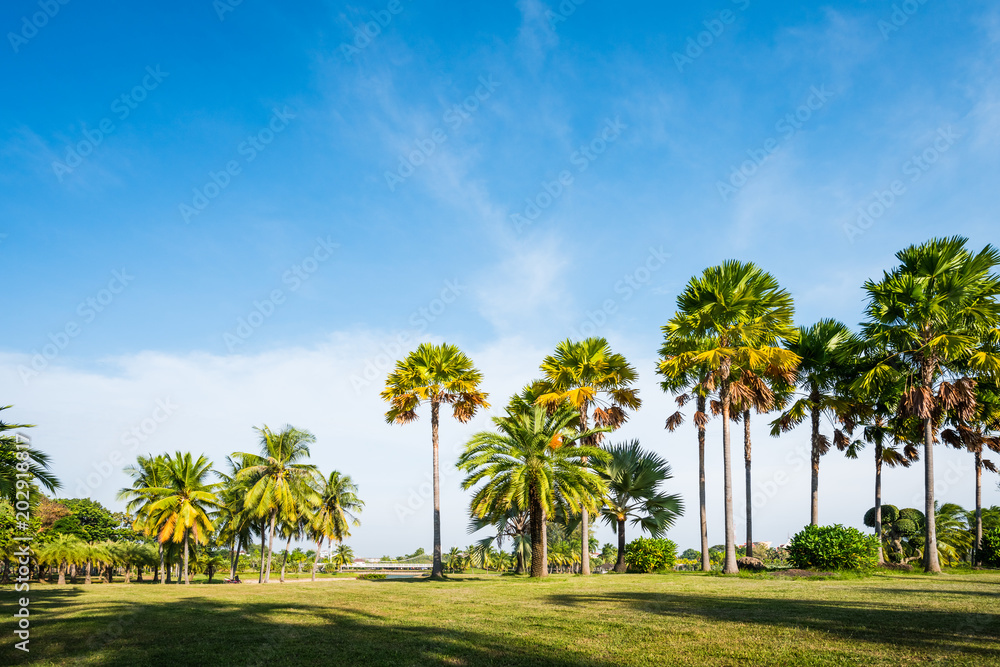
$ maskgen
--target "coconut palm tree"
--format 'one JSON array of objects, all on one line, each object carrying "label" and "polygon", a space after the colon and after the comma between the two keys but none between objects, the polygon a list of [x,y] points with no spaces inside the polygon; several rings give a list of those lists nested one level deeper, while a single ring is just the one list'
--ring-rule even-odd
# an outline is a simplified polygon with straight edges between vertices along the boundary
[{"label": "coconut palm tree", "polygon": [[418,418],[416,410],[422,403],[430,403],[431,417],[433,472],[434,536],[432,578],[442,577],[439,460],[439,413],[441,404],[451,404],[454,418],[462,423],[469,422],[480,408],[489,409],[488,394],[478,390],[483,378],[469,357],[456,346],[445,343],[438,345],[424,343],[402,360],[397,361],[395,370],[388,376],[385,389],[381,394],[382,399],[391,405],[386,414],[386,422],[392,424],[409,424]]},{"label": "coconut palm tree", "polygon": [[608,447],[609,460],[595,467],[598,474],[605,481],[608,488],[601,514],[605,522],[617,530],[618,538],[618,556],[615,571],[624,573],[626,569],[624,558],[626,539],[625,529],[627,520],[640,527],[655,538],[660,538],[684,511],[683,502],[678,494],[665,494],[660,491],[661,484],[672,478],[671,468],[665,459],[641,448],[638,439]]},{"label": "coconut palm tree", "polygon": [[[26,479],[22,476],[27,472],[31,479],[52,492],[61,487],[61,483],[49,470],[50,460],[48,455],[35,448],[24,438],[10,432],[20,429],[34,428],[29,424],[7,424],[0,419],[0,497],[9,499],[13,504],[16,500],[17,481]],[[9,409],[13,406],[0,406],[0,411]],[[23,465],[20,470],[18,464]]]},{"label": "coconut palm tree", "polygon": [[285,520],[298,515],[297,502],[309,492],[309,485],[316,473],[316,466],[301,462],[310,456],[309,445],[315,442],[315,438],[310,432],[287,426],[277,433],[265,426],[255,429],[259,434],[260,454],[237,452],[232,455],[240,467],[234,478],[247,488],[245,503],[255,518],[266,519],[266,527],[262,532],[262,553],[264,534],[268,536],[266,560],[262,559],[259,583],[269,583],[272,561],[274,535],[279,518]]},{"label": "coconut palm tree", "polygon": [[[789,350],[800,358],[798,369],[798,385],[805,393],[772,423],[771,435],[776,436],[793,429],[809,417],[811,425],[810,447],[811,475],[810,520],[812,525],[819,525],[819,473],[821,457],[829,451],[832,445],[831,439],[821,433],[821,422],[824,415],[836,419],[850,408],[836,390],[839,382],[844,376],[849,358],[849,351],[855,348],[854,339],[850,330],[841,322],[830,319],[824,319],[810,326],[799,327],[796,338],[789,344]],[[843,447],[847,438],[843,430],[837,428],[834,433],[833,441]]]},{"label": "coconut palm tree", "polygon": [[318,537],[317,550],[313,565],[313,580],[318,561],[322,540],[326,538],[330,547],[334,539],[340,544],[350,536],[350,526],[359,527],[361,524],[358,515],[362,512],[365,504],[358,496],[358,488],[350,476],[333,470],[327,478],[317,477],[314,483],[314,491],[318,500],[311,510],[312,516],[310,523],[311,535]]},{"label": "coconut palm tree", "polygon": [[[142,531],[145,535],[158,535],[162,526],[156,525],[151,516],[149,510],[156,501],[154,496],[145,492],[152,488],[162,488],[166,482],[166,472],[165,467],[167,459],[166,455],[150,456],[139,455],[136,464],[125,467],[123,471],[133,480],[131,487],[121,489],[117,495],[118,500],[127,500],[126,512],[136,516],[133,529]],[[163,542],[157,539],[159,559],[159,581],[164,584],[166,575],[164,548]]]},{"label": "coconut palm tree", "polygon": [[725,502],[726,559],[723,571],[729,575],[737,572],[733,515],[730,425],[734,400],[733,384],[744,370],[767,376],[790,378],[799,361],[798,356],[781,346],[784,341],[794,341],[798,333],[792,325],[794,310],[791,295],[781,288],[776,279],[753,264],[732,260],[705,270],[702,275],[692,278],[677,300],[678,311],[663,330],[668,338],[711,341],[706,349],[670,350],[659,364],[663,377],[675,377],[688,373],[696,373],[706,365],[711,373],[707,384],[718,391],[723,434],[723,458]]},{"label": "coconut palm tree", "polygon": [[[966,373],[996,373],[1000,368],[1000,357],[985,341],[995,338],[1000,322],[1000,279],[994,271],[1000,261],[1000,252],[989,245],[976,254],[966,248],[967,238],[940,238],[906,248],[895,255],[900,263],[878,281],[869,280],[864,286],[868,296],[867,319],[863,329],[864,337],[885,349],[888,355],[862,377],[863,388],[901,370],[906,387],[901,404],[902,415],[920,420],[922,425],[925,493],[925,539],[927,544],[936,544],[933,446],[937,436],[937,420],[944,411],[952,411],[967,422],[975,416],[974,384],[962,379]],[[924,549],[924,567],[927,572],[940,572],[937,549]]]},{"label": "coconut palm tree", "polygon": [[331,555],[331,562],[337,567],[337,571],[340,572],[343,566],[353,562],[355,557],[353,550],[350,546],[340,543]]},{"label": "coconut palm tree", "polygon": [[87,544],[77,536],[60,534],[43,546],[39,552],[39,561],[44,564],[55,565],[58,571],[58,585],[66,585],[66,573],[69,566],[80,563]]},{"label": "coconut palm tree", "polygon": [[[603,338],[589,338],[582,341],[565,340],[558,344],[554,353],[543,360],[540,369],[543,377],[537,402],[550,410],[562,403],[567,403],[579,412],[579,432],[588,431],[591,417],[595,426],[613,431],[620,427],[628,420],[628,410],[638,410],[641,404],[637,389],[633,387],[638,378],[635,368],[629,364],[624,356],[613,352],[607,340]],[[589,532],[589,512],[585,506],[580,515],[582,536],[581,559],[581,573],[590,575]],[[602,437],[601,433],[594,433],[583,444],[590,447],[599,446]]]},{"label": "coconut palm tree", "polygon": [[452,547],[446,556],[446,563],[448,568],[451,573],[457,572],[459,568],[459,564],[463,556],[461,550],[457,547]]},{"label": "coconut palm tree", "polygon": [[215,491],[220,484],[208,482],[208,477],[212,474],[211,463],[203,454],[196,459],[189,453],[176,452],[172,458],[165,458],[163,466],[163,483],[161,487],[140,489],[135,492],[155,500],[147,509],[152,525],[159,526],[158,539],[162,544],[169,540],[178,545],[183,544],[183,580],[185,584],[190,584],[189,559],[191,540],[196,544],[205,544],[214,527],[209,514],[217,509],[219,504]]},{"label": "coconut palm tree", "polygon": [[[703,571],[711,571],[707,522],[707,502],[705,462],[706,446],[706,427],[710,417],[707,406],[711,391],[708,386],[712,376],[708,366],[704,364],[701,368],[695,369],[670,367],[674,375],[665,375],[661,385],[662,391],[675,394],[678,407],[682,408],[693,398],[696,402],[696,410],[692,418],[697,430],[699,465],[699,503],[701,550],[701,566]],[[705,351],[711,348],[711,341],[706,339],[698,340],[685,339],[665,330],[665,339],[660,351],[661,361],[670,358],[681,352],[686,352],[698,349]],[[673,433],[684,421],[684,415],[680,409],[666,419],[666,428]],[[662,364],[658,364],[656,373],[664,375],[665,369]]]},{"label": "coconut palm tree", "polygon": [[542,405],[532,406],[530,413],[516,412],[492,419],[496,430],[477,433],[468,443],[457,465],[467,474],[462,487],[467,490],[485,481],[474,493],[471,503],[472,517],[487,517],[512,507],[529,508],[532,540],[531,577],[542,577],[546,571],[543,523],[560,507],[569,512],[580,513],[585,509],[595,512],[605,491],[605,483],[587,466],[588,457],[600,464],[608,455],[598,447],[579,443],[608,430],[607,427],[578,431],[580,412],[569,404],[560,404],[551,412]]}]

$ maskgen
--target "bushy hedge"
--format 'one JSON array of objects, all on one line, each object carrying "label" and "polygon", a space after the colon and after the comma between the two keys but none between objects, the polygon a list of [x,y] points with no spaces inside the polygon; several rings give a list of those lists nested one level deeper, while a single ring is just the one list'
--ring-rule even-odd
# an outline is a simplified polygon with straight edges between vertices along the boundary
[{"label": "bushy hedge", "polygon": [[825,570],[864,570],[874,568],[877,564],[877,538],[872,535],[867,535],[856,529],[837,524],[830,526],[808,526],[793,537],[789,545],[789,560],[795,567],[804,569],[809,568]]},{"label": "bushy hedge", "polygon": [[1000,568],[1000,527],[995,529],[984,531],[981,549],[982,562],[987,567],[996,568]]},{"label": "bushy hedge", "polygon": [[669,539],[659,539],[639,538],[626,545],[624,559],[629,572],[646,573],[664,570],[672,570],[676,561],[677,545]]},{"label": "bushy hedge", "polygon": [[357,579],[362,580],[385,580],[387,577],[387,575],[378,573],[368,573],[366,574],[362,574],[357,577]]}]

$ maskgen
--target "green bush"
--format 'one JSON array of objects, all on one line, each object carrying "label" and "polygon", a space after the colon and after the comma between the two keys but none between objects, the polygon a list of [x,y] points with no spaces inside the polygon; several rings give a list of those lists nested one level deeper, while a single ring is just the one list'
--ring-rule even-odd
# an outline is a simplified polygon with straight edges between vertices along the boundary
[{"label": "green bush", "polygon": [[639,538],[626,545],[624,560],[630,572],[646,573],[673,569],[676,559],[677,546],[673,541],[666,539],[655,539]]},{"label": "green bush", "polygon": [[981,548],[982,562],[987,567],[996,568],[1000,568],[1000,527],[995,529],[984,531]]},{"label": "green bush", "polygon": [[385,580],[388,575],[376,573],[370,573],[368,574],[363,574],[358,576],[357,579],[362,580]]},{"label": "green bush", "polygon": [[804,569],[809,568],[825,570],[865,570],[874,568],[877,564],[877,538],[871,535],[867,535],[856,529],[837,524],[830,526],[808,526],[793,537],[789,545],[789,560],[795,567]]}]

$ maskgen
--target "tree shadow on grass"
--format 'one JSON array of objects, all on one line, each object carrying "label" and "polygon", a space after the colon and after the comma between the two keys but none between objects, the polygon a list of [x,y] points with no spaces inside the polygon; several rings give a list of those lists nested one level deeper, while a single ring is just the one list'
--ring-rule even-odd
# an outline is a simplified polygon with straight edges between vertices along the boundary
[{"label": "tree shadow on grass", "polygon": [[[829,601],[758,597],[710,596],[691,594],[611,592],[597,595],[553,595],[548,598],[554,604],[569,606],[604,604],[623,605],[637,611],[666,616],[698,616],[714,622],[726,622],[818,631],[848,641],[897,646],[920,650],[951,651],[992,660],[1000,660],[1000,613],[992,606],[989,613],[978,611],[964,612],[914,608],[911,603],[907,608],[863,601]],[[951,592],[941,589],[927,594]],[[901,599],[900,604],[905,605],[911,601]]]},{"label": "tree shadow on grass", "polygon": [[289,600],[217,599],[190,597],[144,602],[93,600],[47,591],[39,599],[41,612],[32,633],[31,658],[14,656],[12,663],[71,664],[134,667],[148,666],[221,665],[271,666],[278,665],[416,666],[431,665],[514,665],[564,667],[612,667],[613,663],[573,654],[555,642],[550,645],[493,627],[484,632],[448,627],[447,610],[440,610],[441,616],[388,617],[332,606],[309,604]]}]

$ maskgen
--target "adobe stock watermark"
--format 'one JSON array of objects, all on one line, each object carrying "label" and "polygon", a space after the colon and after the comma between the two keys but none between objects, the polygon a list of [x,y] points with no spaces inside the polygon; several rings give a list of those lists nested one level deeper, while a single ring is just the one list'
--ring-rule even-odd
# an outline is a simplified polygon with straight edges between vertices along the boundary
[{"label": "adobe stock watermark", "polygon": [[920,180],[937,163],[941,156],[952,148],[960,137],[950,125],[938,129],[934,140],[924,149],[913,155],[902,164],[901,171],[907,180],[895,179],[884,188],[875,190],[866,203],[862,203],[857,209],[855,221],[843,223],[843,230],[849,242],[853,244],[857,238],[863,235],[909,192],[906,182],[913,184]]},{"label": "adobe stock watermark", "polygon": [[212,5],[220,22],[224,22],[227,14],[233,12],[236,8],[242,4],[243,0],[214,0]]},{"label": "adobe stock watermark", "polygon": [[[419,484],[410,487],[404,500],[398,501],[394,504],[394,510],[401,525],[410,517],[414,516],[428,503],[433,499],[433,477],[431,471],[423,474],[423,481]],[[446,450],[451,456],[451,460],[457,461],[464,450],[465,443],[458,441],[454,441],[453,446],[447,449],[443,447],[440,448],[439,457],[442,461],[446,460]],[[441,486],[459,474],[457,465],[441,465],[439,477]]]},{"label": "adobe stock watermark", "polygon": [[280,110],[274,107],[271,117],[266,126],[249,136],[236,147],[236,152],[241,157],[227,161],[223,168],[217,172],[210,171],[204,185],[194,188],[191,203],[179,203],[179,212],[185,224],[190,223],[191,219],[201,214],[231,183],[233,178],[242,173],[244,166],[252,162],[274,141],[276,136],[285,130],[296,115],[287,105]]},{"label": "adobe stock watermark", "polygon": [[85,478],[77,476],[76,497],[87,498],[115,473],[123,468],[134,456],[140,445],[149,441],[164,423],[168,421],[180,407],[168,398],[155,400],[155,406],[148,416],[139,421],[120,435],[119,442],[121,447],[113,450],[99,462],[92,464],[93,472],[86,474]]},{"label": "adobe stock watermark", "polygon": [[597,311],[587,311],[586,318],[579,326],[571,328],[571,339],[580,340],[594,336],[598,330],[607,324],[619,311],[621,304],[628,302],[639,291],[649,283],[653,275],[665,265],[671,256],[660,247],[649,247],[646,259],[632,271],[616,282],[613,288],[618,297],[606,299]]},{"label": "adobe stock watermark", "polygon": [[405,9],[402,0],[390,0],[384,9],[370,11],[371,20],[365,21],[359,26],[354,27],[354,38],[351,44],[341,43],[339,50],[347,62],[352,62],[354,58],[371,45],[393,21],[394,17],[402,13]]},{"label": "adobe stock watermark", "polygon": [[[572,169],[562,169],[552,181],[542,181],[539,191],[525,200],[525,207],[521,212],[511,214],[510,218],[516,232],[520,233],[535,222],[543,212],[552,206],[574,182],[575,178]],[[578,174],[582,174],[602,155],[607,151],[608,147],[617,141],[628,126],[621,121],[619,116],[613,120],[606,119],[604,126],[590,142],[581,146],[569,156],[568,161]]]},{"label": "adobe stock watermark", "polygon": [[[414,141],[415,148],[405,155],[400,153],[398,165],[395,171],[386,170],[384,174],[389,191],[395,192],[397,186],[403,183],[428,161],[438,148],[448,140],[449,132],[439,126],[430,132],[428,136]],[[493,94],[501,84],[493,79],[492,75],[478,77],[479,85],[471,95],[446,110],[442,117],[442,123],[452,132],[456,131],[472,117]]]},{"label": "adobe stock watermark", "polygon": [[[238,318],[234,331],[223,333],[223,339],[229,352],[233,353],[250,338],[268,320],[272,317],[280,306],[286,303],[287,297],[286,292],[280,288],[275,288],[261,301],[254,300],[253,308],[247,316]],[[288,293],[294,293],[318,271],[320,267],[332,257],[340,245],[328,238],[317,237],[314,248],[306,257],[294,264],[282,274],[282,282],[288,289]]]},{"label": "adobe stock watermark", "polygon": [[912,16],[916,14],[919,10],[929,0],[903,0],[903,2],[892,5],[892,11],[888,17],[878,21],[877,26],[885,41],[887,41],[893,33],[898,32],[902,27],[906,25]]},{"label": "adobe stock watermark", "polygon": [[455,280],[446,280],[443,287],[436,298],[412,312],[408,320],[410,328],[383,342],[379,346],[381,352],[365,360],[361,372],[350,375],[350,382],[357,395],[361,394],[362,390],[377,381],[382,381],[398,360],[413,342],[417,341],[428,329],[436,321],[460,298],[467,288]]},{"label": "adobe stock watermark", "polygon": [[726,202],[735,195],[756,175],[767,160],[786,142],[796,135],[813,116],[824,107],[834,95],[825,85],[811,87],[810,92],[804,103],[791,112],[787,113],[775,123],[775,129],[780,135],[766,138],[759,148],[751,148],[746,151],[748,158],[737,166],[731,166],[727,181],[718,180],[716,186],[722,201]]},{"label": "adobe stock watermark", "polygon": [[735,11],[731,9],[724,9],[702,23],[705,29],[692,36],[688,37],[683,52],[673,52],[672,57],[675,65],[680,73],[684,73],[684,68],[692,64],[714,45],[719,37],[732,25],[736,22],[738,16],[737,12],[745,12],[750,6],[750,0],[731,0],[731,3],[737,6]]},{"label": "adobe stock watermark", "polygon": [[42,10],[22,17],[20,28],[17,33],[10,31],[7,35],[10,44],[15,54],[19,53],[20,49],[36,36],[41,29],[48,25],[49,21],[59,14],[62,7],[68,4],[71,0],[39,0],[37,6]]},{"label": "adobe stock watermark", "polygon": [[112,271],[112,279],[94,295],[79,303],[76,309],[76,313],[80,320],[74,319],[70,320],[59,330],[48,335],[49,342],[43,345],[40,350],[35,349],[29,366],[18,365],[18,373],[24,385],[28,386],[31,379],[38,376],[68,347],[72,340],[79,336],[86,325],[90,324],[114,302],[118,297],[132,282],[135,278],[124,269]]},{"label": "adobe stock watermark", "polygon": [[[52,164],[53,171],[60,183],[90,156],[117,128],[112,117],[108,116],[98,122],[93,129],[81,124],[82,139],[66,147],[64,161],[55,160]],[[110,105],[110,112],[120,121],[125,121],[151,93],[169,76],[169,72],[162,72],[159,63],[154,69],[151,65],[145,68],[146,73],[138,85],[114,99]]]},{"label": "adobe stock watermark", "polygon": [[555,30],[559,24],[564,23],[573,15],[576,13],[578,7],[585,3],[587,0],[562,0],[554,9],[546,9],[545,13],[545,17],[548,22],[551,29]]}]

